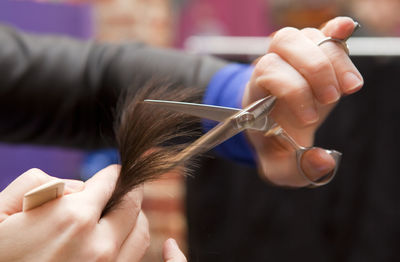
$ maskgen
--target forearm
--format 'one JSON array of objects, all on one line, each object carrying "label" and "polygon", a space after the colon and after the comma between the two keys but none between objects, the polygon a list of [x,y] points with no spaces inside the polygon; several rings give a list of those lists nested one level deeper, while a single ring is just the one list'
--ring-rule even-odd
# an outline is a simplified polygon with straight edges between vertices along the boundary
[{"label": "forearm", "polygon": [[119,96],[129,88],[134,92],[150,79],[163,79],[189,87],[205,89],[213,74],[226,64],[222,61],[207,57],[188,56],[175,51],[154,49],[141,44],[110,45],[91,42],[83,42],[65,38],[43,37],[21,34],[7,28],[0,28],[0,121],[1,125],[0,136],[1,141],[16,143],[34,143],[86,148],[93,148],[114,145],[114,133],[113,129],[115,109]]}]

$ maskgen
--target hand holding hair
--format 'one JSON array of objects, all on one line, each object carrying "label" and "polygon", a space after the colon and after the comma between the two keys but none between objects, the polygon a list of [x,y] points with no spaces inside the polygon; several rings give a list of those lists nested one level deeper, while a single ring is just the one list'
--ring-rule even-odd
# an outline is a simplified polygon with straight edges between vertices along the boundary
[{"label": "hand holding hair", "polygon": [[[37,169],[31,169],[24,173],[0,193],[0,261],[90,261],[94,260],[113,261],[140,261],[149,245],[148,221],[141,209],[143,194],[143,183],[179,166],[173,160],[174,154],[182,149],[183,144],[172,143],[171,139],[193,135],[193,127],[189,128],[194,122],[186,116],[145,107],[141,102],[145,97],[162,98],[174,97],[189,101],[195,101],[199,98],[198,93],[191,90],[179,89],[164,85],[150,84],[134,97],[128,95],[121,107],[121,121],[117,125],[117,136],[121,157],[122,167],[117,165],[110,166],[100,171],[85,183],[74,180],[64,180],[67,186],[63,197],[52,200],[28,211],[22,213],[22,201],[24,194],[34,188],[56,179]],[[164,255],[166,261],[186,261],[182,252],[170,240],[166,242]]]},{"label": "hand holding hair", "polygon": [[22,175],[0,193],[0,261],[91,261],[95,260],[110,261],[140,261],[149,244],[149,236],[147,219],[141,211],[141,204],[143,193],[142,187],[137,187],[125,195],[123,199],[114,210],[103,216],[101,214],[114,189],[115,183],[119,175],[120,167],[115,165],[103,169],[84,184],[80,182],[69,183],[74,187],[67,187],[67,194],[62,197],[49,202],[26,212],[22,212],[22,195],[33,187],[46,182],[54,178],[37,169],[31,169]]}]

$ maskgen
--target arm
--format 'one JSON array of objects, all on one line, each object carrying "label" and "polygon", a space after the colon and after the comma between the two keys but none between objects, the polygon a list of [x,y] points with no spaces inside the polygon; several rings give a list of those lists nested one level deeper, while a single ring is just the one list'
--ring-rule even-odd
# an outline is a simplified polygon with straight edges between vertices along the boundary
[{"label": "arm", "polygon": [[7,142],[24,142],[88,148],[115,145],[113,127],[114,113],[119,95],[129,89],[136,91],[149,79],[164,79],[190,87],[205,88],[213,74],[226,64],[214,58],[193,56],[170,50],[154,49],[138,43],[119,45],[102,44],[93,42],[83,42],[67,38],[35,36],[21,33],[5,27],[0,27],[0,122],[2,126],[0,133],[0,140]]},{"label": "arm", "polygon": [[[36,39],[41,43],[34,43],[30,36],[22,36],[14,33],[14,38],[19,39],[22,49],[21,55],[38,54],[38,60],[28,56],[28,62],[35,62],[48,57],[47,53],[52,51],[56,54],[46,61],[56,61],[62,64],[44,67],[39,63],[40,70],[49,69],[51,73],[45,71],[38,74],[32,74],[35,70],[31,63],[22,63],[24,75],[9,74],[20,81],[3,90],[9,95],[0,94],[1,100],[0,121],[5,123],[0,136],[7,141],[46,143],[56,143],[61,145],[78,146],[87,148],[107,144],[100,138],[105,137],[113,141],[114,134],[112,129],[113,113],[118,95],[132,82],[134,91],[156,72],[158,78],[169,74],[175,80],[188,86],[197,85],[204,89],[215,73],[223,67],[226,63],[209,58],[198,58],[179,54],[172,51],[153,50],[140,45],[126,46],[112,46],[56,40],[61,44],[51,51],[55,42],[45,38]],[[362,78],[343,50],[332,42],[319,47],[315,44],[327,35],[342,39],[350,35],[355,26],[350,18],[339,18],[330,21],[322,30],[285,28],[279,31],[274,37],[268,52],[256,65],[245,90],[238,90],[236,81],[223,82],[217,86],[221,92],[213,92],[218,104],[225,105],[224,94],[235,93],[243,106],[269,94],[277,96],[278,102],[273,112],[274,119],[301,145],[308,146],[313,144],[314,133],[341,96],[355,92],[362,87]],[[267,178],[273,182],[281,185],[304,186],[305,182],[298,173],[291,156],[281,150],[276,142],[259,134],[248,133],[248,137],[255,150],[260,169]],[[320,177],[333,167],[334,163],[330,156],[317,151],[313,151],[302,159],[302,169],[313,178]],[[54,72],[56,67],[68,69],[66,73]],[[27,82],[24,77],[42,80],[38,84],[34,81]],[[29,92],[34,89],[27,86],[38,86],[39,92]],[[229,80],[235,79],[235,74],[226,76]],[[238,142],[246,144],[246,140],[242,139]],[[238,147],[232,147],[229,151],[235,151]],[[31,65],[27,70],[24,64]],[[247,147],[248,155],[252,154]]]}]

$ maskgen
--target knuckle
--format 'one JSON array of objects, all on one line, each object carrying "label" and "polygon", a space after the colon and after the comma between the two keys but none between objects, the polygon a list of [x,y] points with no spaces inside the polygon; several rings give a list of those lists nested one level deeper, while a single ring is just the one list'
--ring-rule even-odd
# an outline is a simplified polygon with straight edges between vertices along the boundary
[{"label": "knuckle", "polygon": [[42,169],[36,168],[30,168],[30,169],[26,171],[26,173],[35,174],[45,174],[44,171],[40,170]]},{"label": "knuckle", "polygon": [[326,72],[331,69],[331,65],[328,59],[327,58],[319,57],[320,58],[311,59],[305,64],[302,74],[310,75],[311,76],[315,76],[320,74]]},{"label": "knuckle", "polygon": [[265,55],[264,55],[262,59],[261,59],[263,63],[264,64],[268,66],[273,65],[275,65],[279,63],[280,61],[280,56],[278,54],[274,53],[269,53]]},{"label": "knuckle", "polygon": [[87,210],[79,210],[71,205],[65,205],[65,207],[63,207],[63,215],[61,219],[63,224],[70,227],[74,232],[78,233],[80,232],[84,232],[93,227],[97,221],[93,215],[91,215],[91,212]]},{"label": "knuckle", "polygon": [[20,175],[20,178],[24,179],[28,178],[31,179],[36,180],[37,183],[40,184],[47,181],[49,177],[49,175],[37,168],[32,168]]},{"label": "knuckle", "polygon": [[301,29],[301,32],[307,36],[310,36],[314,38],[316,36],[321,36],[322,34],[323,33],[319,30],[315,28],[308,27]]},{"label": "knuckle", "polygon": [[258,77],[264,74],[265,68],[266,67],[261,65],[261,64],[265,64],[265,60],[264,62],[263,60],[264,56],[256,66],[254,69],[253,74],[257,77]]},{"label": "knuckle", "polygon": [[277,45],[280,43],[284,42],[289,41],[300,32],[299,30],[293,27],[286,27],[277,31],[274,36],[271,44],[275,44]]},{"label": "knuckle", "polygon": [[260,76],[266,73],[269,69],[270,68],[278,65],[279,62],[280,64],[280,59],[281,59],[279,55],[275,53],[271,52],[263,56],[257,64],[254,70],[254,72],[256,76]]}]

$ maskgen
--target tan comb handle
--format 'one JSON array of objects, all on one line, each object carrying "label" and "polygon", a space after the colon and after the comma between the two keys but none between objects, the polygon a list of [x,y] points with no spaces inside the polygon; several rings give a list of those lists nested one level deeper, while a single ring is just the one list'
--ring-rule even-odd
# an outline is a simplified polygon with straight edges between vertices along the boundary
[{"label": "tan comb handle", "polygon": [[65,182],[61,180],[56,179],[35,188],[28,192],[24,195],[23,204],[23,211],[27,211],[37,207],[46,203],[52,200],[62,196],[64,193]]}]

